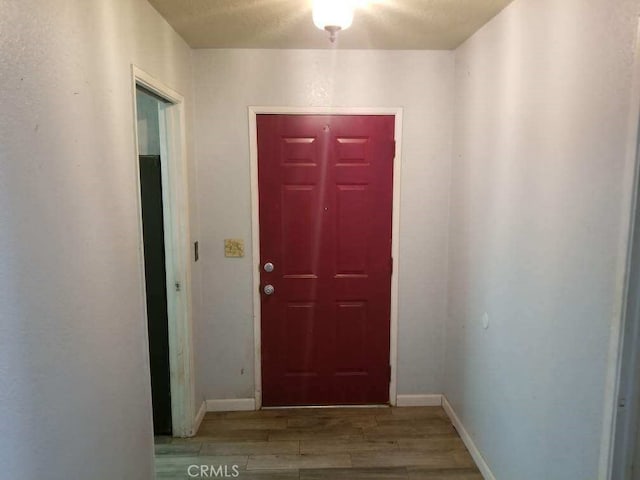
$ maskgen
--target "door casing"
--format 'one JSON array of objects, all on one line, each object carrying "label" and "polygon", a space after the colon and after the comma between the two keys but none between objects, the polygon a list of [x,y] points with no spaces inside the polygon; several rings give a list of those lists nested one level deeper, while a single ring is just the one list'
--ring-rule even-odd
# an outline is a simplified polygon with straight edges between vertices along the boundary
[{"label": "door casing", "polygon": [[259,410],[262,406],[261,324],[260,265],[260,233],[259,210],[258,165],[257,115],[264,114],[305,115],[348,115],[352,116],[365,115],[391,115],[395,117],[395,137],[396,147],[394,165],[393,194],[392,243],[393,268],[391,282],[390,354],[391,376],[389,388],[389,399],[392,406],[397,405],[397,365],[399,270],[400,240],[400,211],[402,163],[401,158],[403,109],[391,107],[280,107],[248,106],[250,147],[251,199],[252,221],[252,274],[253,296],[254,342],[254,384],[255,408]]},{"label": "door casing", "polygon": [[624,455],[618,455],[618,450],[627,448],[625,433],[618,427],[620,415],[627,416],[617,407],[628,393],[629,383],[639,381],[625,371],[624,363],[629,357],[625,354],[632,345],[634,339],[625,333],[633,331],[629,322],[639,321],[628,308],[634,300],[633,296],[639,294],[631,289],[634,272],[632,267],[633,245],[633,237],[640,227],[635,220],[640,206],[637,201],[640,189],[640,22],[636,31],[636,39],[633,51],[634,63],[631,90],[626,151],[624,166],[624,183],[621,187],[622,194],[621,217],[621,230],[619,239],[615,297],[611,321],[608,365],[604,399],[603,426],[599,464],[599,479],[614,480],[614,471],[621,467],[619,459],[627,460]]},{"label": "door casing", "polygon": [[[188,204],[187,163],[184,97],[135,65],[131,68],[135,154],[133,165],[137,182],[137,205],[139,229],[139,242],[138,260],[141,274],[140,283],[142,298],[146,297],[140,179],[137,122],[136,86],[141,86],[169,102],[160,107],[161,164],[164,217],[168,320],[172,426],[174,437],[187,437],[195,435],[197,428],[195,409],[195,398],[191,285],[191,245]],[[148,376],[150,371],[146,302],[143,302],[140,327],[144,329]],[[149,398],[151,398],[151,386],[149,382]],[[152,423],[151,410],[148,417]]]}]

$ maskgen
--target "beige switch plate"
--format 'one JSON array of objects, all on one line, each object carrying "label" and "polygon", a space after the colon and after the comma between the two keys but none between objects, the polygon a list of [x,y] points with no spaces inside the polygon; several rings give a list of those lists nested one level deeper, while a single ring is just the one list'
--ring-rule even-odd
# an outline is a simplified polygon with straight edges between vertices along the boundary
[{"label": "beige switch plate", "polygon": [[244,241],[240,239],[225,239],[225,257],[232,258],[240,258],[244,257]]}]

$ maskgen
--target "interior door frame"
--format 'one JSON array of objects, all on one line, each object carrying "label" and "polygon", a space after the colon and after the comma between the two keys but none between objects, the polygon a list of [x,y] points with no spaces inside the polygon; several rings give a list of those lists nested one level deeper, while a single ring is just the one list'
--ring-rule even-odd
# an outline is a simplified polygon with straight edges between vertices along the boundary
[{"label": "interior door frame", "polygon": [[402,173],[402,141],[403,107],[307,107],[248,106],[249,124],[252,228],[252,269],[254,336],[254,369],[255,375],[254,386],[255,408],[260,409],[262,405],[261,309],[260,280],[260,239],[258,161],[257,124],[257,115],[263,114],[286,115],[299,115],[395,116],[394,136],[395,140],[395,156],[393,174],[392,254],[393,264],[391,283],[390,348],[391,375],[389,389],[389,401],[392,406],[397,406],[397,371],[398,325],[399,266],[400,252],[400,212]]},{"label": "interior door frame", "polygon": [[[135,149],[136,157],[134,162],[137,185],[139,236],[138,260],[141,274],[140,280],[142,295],[146,299],[142,213],[141,186],[140,181],[137,118],[136,87],[140,86],[169,102],[159,106],[162,188],[163,204],[163,220],[165,235],[165,245],[167,300],[172,428],[173,437],[188,437],[196,434],[195,398],[191,279],[191,241],[189,219],[189,204],[187,172],[186,127],[184,97],[134,64],[131,69]],[[143,324],[145,329],[147,369],[150,379],[150,366],[148,342],[146,302],[143,302]]]},{"label": "interior door frame", "polygon": [[[612,315],[607,377],[605,388],[603,427],[599,466],[599,478],[606,480],[614,480],[614,473],[630,458],[626,455],[620,455],[618,450],[628,448],[628,434],[618,426],[626,417],[633,419],[634,415],[619,408],[621,402],[640,402],[639,385],[629,385],[640,381],[626,366],[625,362],[637,355],[640,347],[632,336],[637,332],[640,317],[634,309],[634,304],[640,301],[638,288],[632,288],[640,282],[640,267],[632,266],[634,235],[640,235],[640,225],[636,222],[640,207],[640,22],[636,31],[636,39],[634,47],[634,62],[631,91],[626,152],[622,190],[621,223],[622,227],[619,242],[615,298]],[[633,398],[625,398],[630,394]]]}]

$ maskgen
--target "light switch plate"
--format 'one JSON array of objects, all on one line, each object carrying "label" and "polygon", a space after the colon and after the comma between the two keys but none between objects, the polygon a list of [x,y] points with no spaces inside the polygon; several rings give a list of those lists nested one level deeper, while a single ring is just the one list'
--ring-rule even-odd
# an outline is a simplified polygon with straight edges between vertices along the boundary
[{"label": "light switch plate", "polygon": [[244,257],[244,241],[240,239],[225,239],[225,257],[230,258],[240,258]]}]

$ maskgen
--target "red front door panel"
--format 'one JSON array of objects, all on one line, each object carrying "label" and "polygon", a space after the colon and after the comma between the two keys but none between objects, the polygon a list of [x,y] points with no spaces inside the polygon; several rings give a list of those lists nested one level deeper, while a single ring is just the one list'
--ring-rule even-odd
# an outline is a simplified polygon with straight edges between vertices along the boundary
[{"label": "red front door panel", "polygon": [[389,374],[393,158],[394,154],[394,116],[342,116],[258,115],[258,145],[261,267],[270,261],[276,268],[270,273],[261,268],[261,286],[274,285],[274,295],[261,294],[263,406],[365,404],[389,402]]}]

